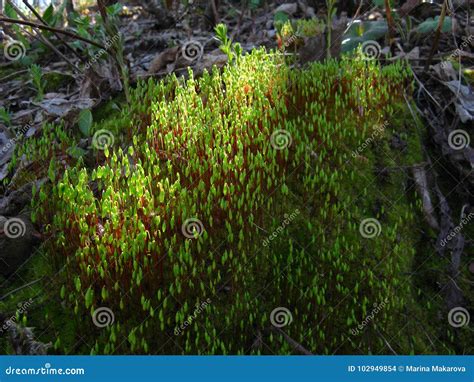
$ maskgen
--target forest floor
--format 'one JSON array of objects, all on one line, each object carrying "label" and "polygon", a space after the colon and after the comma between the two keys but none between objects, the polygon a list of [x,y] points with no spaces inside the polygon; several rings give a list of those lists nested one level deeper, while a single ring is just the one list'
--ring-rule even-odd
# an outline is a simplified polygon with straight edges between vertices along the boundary
[{"label": "forest floor", "polygon": [[[81,320],[88,315],[87,291],[85,309],[78,314],[62,286],[75,283],[60,272],[70,263],[61,263],[54,254],[60,233],[50,231],[55,225],[54,215],[45,220],[36,191],[47,190],[44,199],[56,200],[54,185],[60,183],[64,169],[80,165],[92,172],[109,160],[93,146],[97,144],[99,131],[111,131],[125,150],[133,140],[116,127],[123,125],[147,134],[137,122],[139,115],[146,127],[158,118],[146,95],[154,89],[150,81],[173,78],[201,78],[215,66],[221,70],[231,65],[234,46],[216,38],[215,23],[226,24],[228,37],[246,53],[260,47],[280,53],[290,70],[304,70],[329,58],[338,62],[357,53],[369,62],[388,68],[403,62],[411,76],[400,97],[376,119],[384,125],[384,133],[374,132],[356,145],[339,137],[356,159],[357,180],[341,175],[341,187],[353,203],[380,215],[383,225],[404,225],[383,244],[359,248],[360,253],[376,259],[392,245],[401,252],[399,264],[385,259],[386,267],[373,272],[379,283],[407,302],[403,308],[392,302],[350,313],[339,307],[344,323],[334,322],[334,327],[358,331],[370,325],[372,338],[356,341],[354,332],[339,342],[322,338],[309,341],[296,321],[314,313],[303,301],[320,306],[339,295],[339,284],[319,285],[324,292],[291,304],[293,328],[285,333],[280,325],[260,325],[258,317],[233,313],[240,308],[240,294],[219,280],[208,280],[218,293],[237,294],[232,305],[229,297],[215,297],[209,311],[229,316],[234,328],[246,321],[238,346],[207,339],[207,333],[221,326],[206,323],[205,341],[199,335],[161,350],[153,338],[134,345],[143,327],[137,324],[128,333],[129,347],[117,346],[118,352],[157,353],[196,353],[190,342],[206,341],[208,353],[239,353],[324,354],[357,352],[391,354],[472,354],[473,332],[470,318],[474,310],[474,270],[473,227],[474,153],[471,142],[474,115],[473,66],[474,23],[468,1],[455,6],[409,1],[387,13],[383,3],[361,2],[348,13],[335,11],[327,29],[327,8],[304,2],[267,1],[250,6],[234,2],[221,3],[217,9],[180,5],[166,13],[147,11],[138,6],[116,4],[107,10],[98,6],[83,9],[72,24],[65,28],[60,14],[49,8],[38,17],[28,11],[17,12],[11,7],[0,15],[4,55],[0,59],[0,303],[0,345],[2,352],[20,354],[113,352],[114,338],[104,346],[103,337],[81,332]],[[288,240],[305,244],[318,231],[307,227],[332,219],[310,207],[297,220],[298,230],[288,229]],[[306,198],[302,186],[307,172],[297,182],[288,175],[291,199],[276,193],[272,212],[295,211]],[[351,243],[350,224],[341,223],[341,233],[329,238],[331,245],[345,253],[344,241]],[[385,331],[372,322],[386,304],[388,313],[398,315],[387,320]],[[326,203],[339,203],[339,189],[332,189],[332,178],[324,178],[328,186]],[[330,279],[338,267],[314,269]],[[350,280],[359,288],[359,280],[352,280],[353,275],[365,272],[362,259],[360,269],[351,270]],[[217,269],[223,271],[230,246],[226,246]],[[288,284],[310,287],[310,281],[297,278]],[[281,284],[274,290],[293,294],[291,285]],[[293,265],[298,272],[311,268],[303,262]],[[276,224],[261,218],[269,233]],[[116,336],[120,329],[108,329],[107,338]],[[349,68],[341,63],[341,78],[348,74]],[[251,72],[250,92],[258,87]],[[363,101],[364,77],[357,97]],[[52,153],[61,170],[51,166]],[[173,309],[178,321],[182,306]],[[400,339],[410,335],[419,336],[413,341]],[[216,270],[209,257],[203,263]],[[309,108],[301,118],[312,118]],[[293,253],[293,243],[282,252]],[[114,301],[105,291],[103,301]],[[315,148],[307,158],[321,154]],[[254,231],[245,233],[255,241]],[[98,193],[92,180],[91,193]],[[327,64],[330,79],[333,64]],[[26,20],[27,26],[11,19]],[[184,87],[184,79],[175,82]],[[222,92],[231,93],[224,85]],[[391,279],[392,270],[398,278]]]}]

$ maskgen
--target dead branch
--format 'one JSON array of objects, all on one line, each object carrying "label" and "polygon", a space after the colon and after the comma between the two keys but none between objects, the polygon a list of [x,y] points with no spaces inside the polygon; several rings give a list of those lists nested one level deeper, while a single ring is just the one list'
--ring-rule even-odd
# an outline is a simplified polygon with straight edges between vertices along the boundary
[{"label": "dead branch", "polygon": [[108,49],[101,44],[87,38],[78,35],[72,32],[44,25],[35,23],[30,21],[23,20],[19,20],[3,17],[3,13],[0,13],[0,22],[4,22],[6,23],[24,25],[29,26],[35,28],[46,30],[63,34],[72,38],[88,43],[104,50]]}]

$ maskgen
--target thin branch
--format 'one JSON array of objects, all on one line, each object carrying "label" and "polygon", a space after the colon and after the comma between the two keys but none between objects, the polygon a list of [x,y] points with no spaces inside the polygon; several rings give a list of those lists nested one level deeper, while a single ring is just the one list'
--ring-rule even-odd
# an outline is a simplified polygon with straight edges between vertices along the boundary
[{"label": "thin branch", "polygon": [[[33,30],[37,33],[33,37],[38,40],[42,42],[46,45],[61,58],[67,62],[74,70],[78,70],[74,64],[55,47],[48,39],[39,32],[38,28],[34,27],[33,26]],[[7,0],[7,3],[9,3],[19,16],[24,20],[28,21],[28,19],[26,15],[14,4],[12,0]]]},{"label": "thin branch", "polygon": [[17,292],[37,283],[43,279],[44,278],[40,278],[26,284],[19,287],[9,292],[5,295],[1,297],[0,296],[0,301],[2,301],[8,297],[9,296],[16,293]]},{"label": "thin branch", "polygon": [[[20,20],[13,19],[4,17],[0,17],[0,22],[4,22],[13,24],[17,24],[29,26],[40,29],[46,30],[63,34],[68,36],[82,41],[88,43],[104,50],[108,49],[101,44],[87,38],[78,35],[74,33],[69,31],[56,28],[35,23],[30,21]],[[2,16],[4,15],[0,13]]]},{"label": "thin branch", "polygon": [[438,47],[439,43],[440,36],[447,10],[447,0],[444,0],[442,7],[436,32],[434,38],[433,45],[424,68],[425,71],[427,71],[431,62],[433,56]]},{"label": "thin branch", "polygon": [[281,334],[284,338],[290,345],[295,350],[305,355],[313,355],[313,354],[296,341],[293,339],[282,330],[279,328],[277,328],[275,326],[274,330]]},{"label": "thin branch", "polygon": [[[71,47],[61,36],[58,32],[54,31],[52,32],[64,45],[84,63],[86,63],[86,62],[83,57],[76,52],[76,50]],[[29,4],[27,0],[22,0],[23,2],[31,11],[42,24],[46,26],[50,26],[48,24],[34,8]]]}]

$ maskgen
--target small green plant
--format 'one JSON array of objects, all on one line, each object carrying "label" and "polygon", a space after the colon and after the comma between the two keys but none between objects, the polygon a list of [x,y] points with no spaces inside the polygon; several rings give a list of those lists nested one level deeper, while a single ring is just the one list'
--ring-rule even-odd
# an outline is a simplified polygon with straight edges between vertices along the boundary
[{"label": "small green plant", "polygon": [[0,121],[3,121],[7,126],[11,126],[11,118],[10,114],[6,108],[4,107],[0,107]]},{"label": "small green plant", "polygon": [[36,89],[37,93],[37,100],[41,101],[43,99],[44,95],[44,89],[46,85],[46,84],[43,78],[42,69],[39,65],[35,64],[31,65],[29,73],[30,73],[30,77]]},{"label": "small green plant", "polygon": [[239,58],[242,54],[242,48],[240,43],[233,43],[231,39],[227,35],[228,30],[226,25],[221,23],[215,27],[216,39],[221,43],[220,47],[221,51],[227,55],[229,62],[240,59]]},{"label": "small green plant", "polygon": [[333,17],[335,16],[337,9],[335,6],[337,2],[337,0],[326,0],[327,12],[326,29],[327,27],[327,40],[326,44],[327,50],[327,59],[331,58],[332,33]]},{"label": "small green plant", "polygon": [[311,19],[298,19],[296,22],[296,36],[312,37],[316,36],[324,32],[325,27],[324,22],[315,17]]}]

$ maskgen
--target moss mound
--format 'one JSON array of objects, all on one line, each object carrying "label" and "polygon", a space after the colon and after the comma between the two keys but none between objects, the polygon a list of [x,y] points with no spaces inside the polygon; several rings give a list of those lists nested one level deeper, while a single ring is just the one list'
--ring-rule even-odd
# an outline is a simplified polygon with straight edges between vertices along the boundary
[{"label": "moss mound", "polygon": [[[401,172],[380,170],[414,163],[420,152],[414,132],[396,121],[406,112],[402,93],[410,83],[408,71],[400,62],[383,68],[373,62],[356,59],[316,63],[302,70],[289,69],[280,55],[258,50],[222,70],[186,80],[173,77],[158,83],[151,80],[138,86],[132,96],[133,102],[119,117],[100,123],[92,142],[101,165],[90,170],[80,162],[64,171],[55,159],[51,162],[49,174],[53,184],[39,189],[34,204],[36,221],[47,224],[45,234],[50,237],[44,248],[54,270],[60,272],[54,283],[71,320],[84,341],[74,347],[77,338],[57,330],[56,351],[102,354],[142,353],[163,354],[288,354],[297,351],[288,337],[315,354],[388,352],[387,343],[403,329],[405,335],[396,341],[397,351],[404,354],[427,352],[427,338],[419,335],[419,321],[406,322],[407,313],[429,322],[426,304],[418,300],[419,288],[408,282],[419,238],[417,231],[419,204],[413,194],[406,193]],[[409,142],[410,155],[388,145],[393,132],[402,130]],[[425,325],[426,332],[435,330]]]}]

